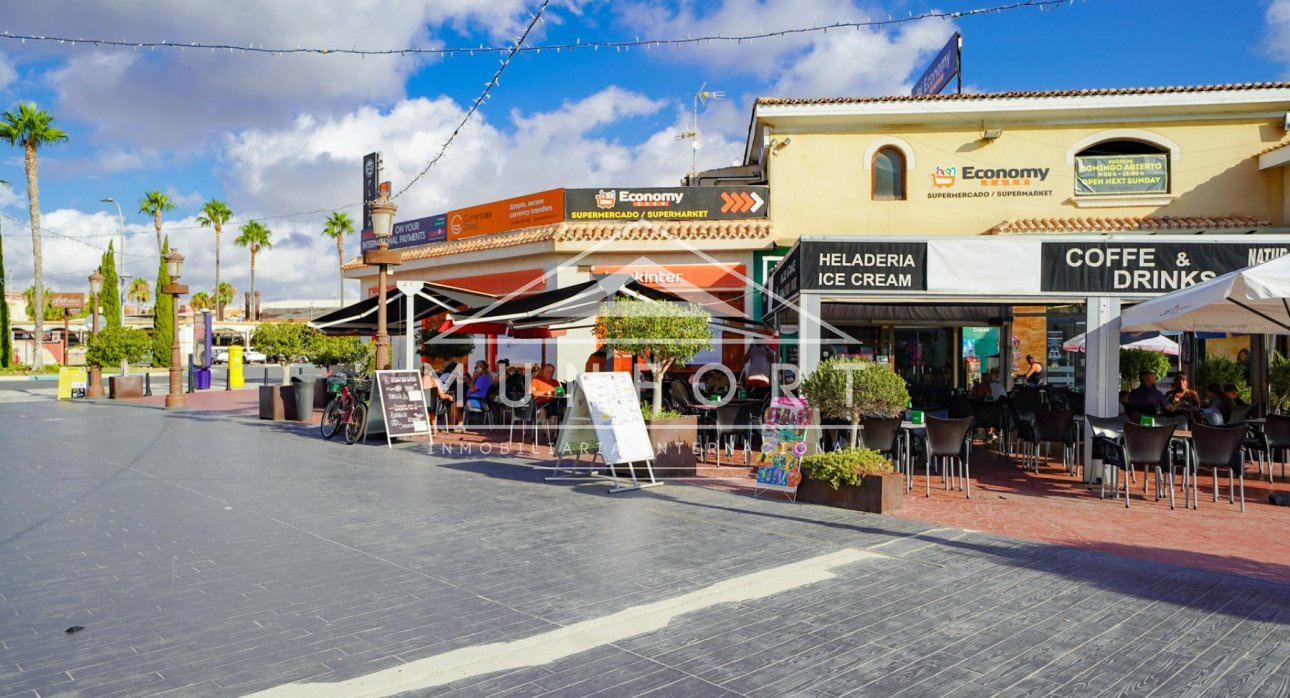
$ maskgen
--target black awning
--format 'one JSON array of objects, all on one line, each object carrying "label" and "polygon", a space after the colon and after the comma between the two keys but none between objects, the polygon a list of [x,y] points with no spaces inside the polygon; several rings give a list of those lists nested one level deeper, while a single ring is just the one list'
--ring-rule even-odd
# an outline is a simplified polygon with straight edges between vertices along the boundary
[{"label": "black awning", "polygon": [[[308,324],[325,334],[337,336],[354,335],[374,335],[377,330],[378,297],[373,296],[322,316]],[[411,297],[414,321],[419,321],[440,313],[457,311],[469,305],[491,297],[486,294],[430,283],[424,283]],[[399,289],[387,291],[386,299],[388,332],[395,335],[406,334],[405,326],[408,297]]]}]

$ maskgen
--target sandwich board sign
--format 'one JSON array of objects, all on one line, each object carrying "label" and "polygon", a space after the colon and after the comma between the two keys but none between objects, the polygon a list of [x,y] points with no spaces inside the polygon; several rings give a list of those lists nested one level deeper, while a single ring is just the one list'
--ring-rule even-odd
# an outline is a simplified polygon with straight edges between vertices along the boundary
[{"label": "sandwich board sign", "polygon": [[421,384],[419,371],[411,370],[376,370],[376,384],[379,397],[369,412],[379,411],[388,446],[392,447],[393,439],[424,435],[430,437],[431,433],[426,400]]},{"label": "sandwich board sign", "polygon": [[758,460],[757,478],[754,497],[765,491],[779,491],[794,499],[801,477],[801,459],[807,452],[807,433],[812,421],[812,412],[806,399],[778,397],[773,398],[769,406],[768,417],[763,428],[763,444]]},{"label": "sandwich board sign", "polygon": [[[654,454],[641,411],[639,398],[631,374],[624,372],[594,373],[580,374],[570,397],[557,445],[557,452],[562,455],[592,451],[609,467],[614,484],[611,493],[657,486],[663,484],[655,480],[652,470]],[[632,486],[619,485],[616,465],[628,464]],[[637,480],[635,463],[645,463],[649,481]]]}]

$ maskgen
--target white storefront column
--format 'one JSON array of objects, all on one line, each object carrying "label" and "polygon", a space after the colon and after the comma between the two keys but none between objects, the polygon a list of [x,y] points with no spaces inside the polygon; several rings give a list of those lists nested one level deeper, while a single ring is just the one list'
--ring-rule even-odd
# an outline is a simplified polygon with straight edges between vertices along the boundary
[{"label": "white storefront column", "polygon": [[812,373],[819,366],[821,349],[821,313],[822,303],[818,294],[804,292],[799,295],[797,306],[799,315],[798,346],[799,379]]},{"label": "white storefront column", "polygon": [[[1086,348],[1085,410],[1087,414],[1098,417],[1113,417],[1119,414],[1118,398],[1120,381],[1119,371],[1120,323],[1121,303],[1119,298],[1096,297],[1087,299],[1086,314],[1087,323]],[[1101,462],[1094,463],[1092,456],[1092,435],[1086,433],[1084,443],[1085,482],[1096,483],[1102,474]]]}]

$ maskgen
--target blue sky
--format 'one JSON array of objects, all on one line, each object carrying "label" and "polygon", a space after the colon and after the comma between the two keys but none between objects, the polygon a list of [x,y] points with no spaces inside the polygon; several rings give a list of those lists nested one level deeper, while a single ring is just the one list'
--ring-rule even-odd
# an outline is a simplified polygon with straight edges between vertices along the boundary
[{"label": "blue sky", "polygon": [[[673,184],[689,170],[690,150],[674,136],[687,125],[690,95],[704,83],[728,96],[704,109],[701,167],[729,165],[740,155],[751,102],[757,95],[804,96],[903,93],[953,30],[964,32],[965,86],[977,91],[1268,81],[1287,78],[1290,46],[1290,0],[1215,3],[1196,0],[1079,0],[1047,11],[1026,9],[949,21],[935,19],[878,30],[843,30],[727,46],[529,53],[516,58],[484,109],[437,168],[401,200],[400,219],[550,187]],[[180,203],[166,224],[191,260],[192,284],[201,287],[213,277],[213,239],[192,220],[203,199],[219,195],[244,218],[339,207],[359,201],[360,154],[381,149],[396,190],[429,159],[498,65],[496,55],[408,59],[255,56],[201,51],[140,51],[0,40],[0,100],[6,108],[28,99],[53,112],[72,140],[42,153],[42,208],[46,222],[48,284],[76,289],[115,228],[115,212],[97,201],[111,195],[126,207],[128,269],[152,277],[156,264],[150,224],[134,204],[146,190],[162,188]],[[193,0],[140,4],[66,0],[7,7],[0,28],[9,32],[156,41],[365,48],[494,45],[509,42],[538,3],[531,0],[348,1],[342,0]],[[532,44],[751,32],[999,5],[992,1],[720,0],[707,2],[555,0]],[[335,247],[319,235],[321,214],[270,220],[276,247],[262,256],[257,281],[270,298],[334,295]],[[20,152],[0,150],[0,178],[14,183],[13,191],[0,188],[8,274],[20,285],[30,278],[30,249]],[[225,231],[223,276],[244,291],[250,264]]]}]

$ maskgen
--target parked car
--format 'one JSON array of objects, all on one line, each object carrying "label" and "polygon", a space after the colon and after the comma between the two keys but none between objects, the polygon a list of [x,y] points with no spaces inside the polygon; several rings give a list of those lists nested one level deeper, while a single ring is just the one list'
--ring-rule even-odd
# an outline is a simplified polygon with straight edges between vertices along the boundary
[{"label": "parked car", "polygon": [[[250,348],[243,349],[243,364],[258,363],[267,363],[267,356],[263,353]],[[213,364],[226,364],[228,361],[228,348],[217,348],[212,359]]]}]

